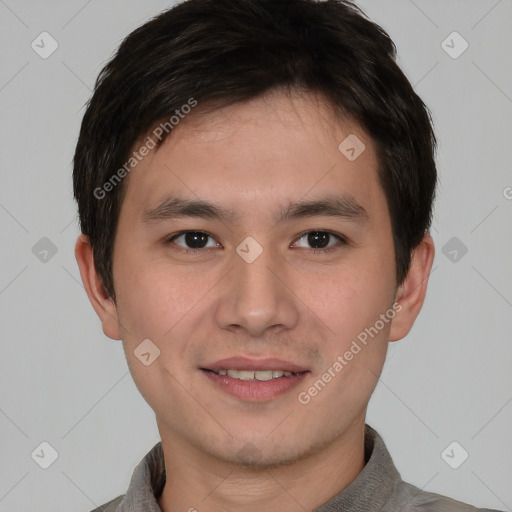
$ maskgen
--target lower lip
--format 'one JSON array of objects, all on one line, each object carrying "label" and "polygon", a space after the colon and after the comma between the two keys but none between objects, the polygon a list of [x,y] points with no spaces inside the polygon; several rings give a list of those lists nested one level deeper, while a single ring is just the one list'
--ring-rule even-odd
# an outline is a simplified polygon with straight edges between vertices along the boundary
[{"label": "lower lip", "polygon": [[201,371],[215,384],[228,393],[243,400],[253,402],[264,402],[275,398],[291,390],[304,380],[308,372],[303,372],[297,375],[285,376],[265,381],[252,380],[246,381],[232,378],[226,375],[217,374],[211,371],[203,370]]}]

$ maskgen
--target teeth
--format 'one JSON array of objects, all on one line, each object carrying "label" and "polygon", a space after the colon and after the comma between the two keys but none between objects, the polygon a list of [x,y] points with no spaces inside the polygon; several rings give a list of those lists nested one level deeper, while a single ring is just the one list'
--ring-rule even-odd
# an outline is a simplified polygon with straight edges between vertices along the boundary
[{"label": "teeth", "polygon": [[285,376],[286,377],[294,375],[291,371],[271,370],[264,370],[254,371],[240,370],[230,369],[226,370],[221,368],[217,373],[221,375],[226,375],[232,378],[246,381],[251,380],[265,381]]}]

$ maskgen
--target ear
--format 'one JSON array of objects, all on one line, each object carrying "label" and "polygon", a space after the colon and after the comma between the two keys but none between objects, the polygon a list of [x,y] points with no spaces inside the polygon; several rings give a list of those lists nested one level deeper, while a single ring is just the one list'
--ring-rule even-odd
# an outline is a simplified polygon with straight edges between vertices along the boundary
[{"label": "ear", "polygon": [[395,300],[397,313],[391,324],[390,337],[390,341],[396,341],[405,337],[411,329],[422,307],[425,297],[430,273],[434,258],[435,250],[433,239],[430,234],[426,232],[421,243],[417,246],[412,255],[411,265],[406,278],[403,283],[399,286]]},{"label": "ear", "polygon": [[75,255],[79,268],[82,281],[89,299],[102,324],[103,332],[109,338],[117,340],[121,339],[120,329],[116,305],[113,300],[107,293],[97,272],[94,260],[93,251],[88,237],[82,234],[78,238],[75,247]]}]

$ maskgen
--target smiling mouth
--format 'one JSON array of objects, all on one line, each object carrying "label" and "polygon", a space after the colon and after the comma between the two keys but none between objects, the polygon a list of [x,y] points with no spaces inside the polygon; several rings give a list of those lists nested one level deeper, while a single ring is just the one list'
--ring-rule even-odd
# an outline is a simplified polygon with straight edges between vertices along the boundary
[{"label": "smiling mouth", "polygon": [[261,403],[276,399],[281,395],[285,395],[300,384],[310,372],[309,370],[294,372],[289,370],[269,369],[230,369],[220,368],[216,369],[200,368],[201,372],[214,386],[214,388],[224,392],[245,402]]},{"label": "smiling mouth", "polygon": [[248,370],[224,369],[220,369],[217,371],[206,369],[202,369],[214,373],[218,375],[231,377],[231,378],[244,381],[267,381],[285,377],[297,376],[304,372],[294,372],[282,370],[254,370],[256,371]]}]

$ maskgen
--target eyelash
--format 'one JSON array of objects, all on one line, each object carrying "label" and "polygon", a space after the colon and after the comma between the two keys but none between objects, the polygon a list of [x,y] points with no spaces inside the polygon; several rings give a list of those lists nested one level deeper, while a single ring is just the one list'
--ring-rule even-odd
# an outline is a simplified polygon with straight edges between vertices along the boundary
[{"label": "eyelash", "polygon": [[[341,242],[341,245],[348,245],[349,241],[345,236],[331,231],[318,229],[312,229],[302,233],[295,239],[298,241],[310,233],[324,233],[336,238]],[[214,236],[207,232],[203,231],[197,231],[189,230],[187,231],[182,231],[172,235],[165,240],[166,245],[174,242],[174,240],[189,233],[194,233],[203,234],[215,240]],[[189,249],[178,246],[172,249],[185,254],[198,254],[212,248],[193,249]],[[335,245],[320,249],[311,249],[313,254],[321,253],[328,253],[339,248],[336,243]]]}]

